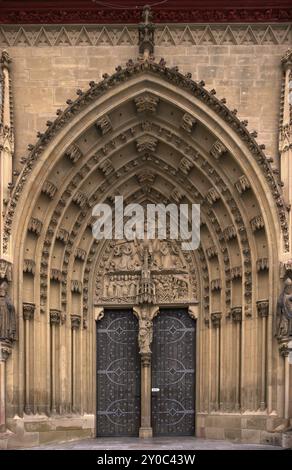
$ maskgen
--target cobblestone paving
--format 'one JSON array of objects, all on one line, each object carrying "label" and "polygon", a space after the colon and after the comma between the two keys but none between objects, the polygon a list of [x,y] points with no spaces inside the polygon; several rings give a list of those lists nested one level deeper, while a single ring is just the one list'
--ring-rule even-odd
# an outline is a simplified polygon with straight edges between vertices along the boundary
[{"label": "cobblestone paving", "polygon": [[221,450],[279,450],[282,448],[268,445],[245,444],[235,443],[227,441],[213,440],[208,440],[190,437],[178,438],[167,438],[140,439],[138,438],[109,438],[87,439],[78,441],[74,441],[61,444],[50,444],[32,448],[38,450],[46,450],[50,449],[54,450],[148,450]]}]

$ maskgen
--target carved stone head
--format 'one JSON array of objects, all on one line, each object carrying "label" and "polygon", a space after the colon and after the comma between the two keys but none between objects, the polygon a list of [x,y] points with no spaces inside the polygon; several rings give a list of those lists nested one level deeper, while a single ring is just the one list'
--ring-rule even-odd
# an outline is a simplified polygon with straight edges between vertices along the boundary
[{"label": "carved stone head", "polygon": [[285,281],[284,284],[284,290],[285,294],[292,294],[292,280],[289,276]]},{"label": "carved stone head", "polygon": [[5,281],[0,284],[0,297],[6,297],[8,290],[8,283]]}]

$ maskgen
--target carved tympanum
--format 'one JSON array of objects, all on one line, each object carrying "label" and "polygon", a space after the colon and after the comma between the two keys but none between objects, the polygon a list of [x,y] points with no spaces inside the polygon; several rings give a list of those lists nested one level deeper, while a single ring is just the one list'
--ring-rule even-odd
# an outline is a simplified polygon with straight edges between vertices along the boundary
[{"label": "carved tympanum", "polygon": [[146,302],[152,304],[188,303],[196,299],[197,282],[193,272],[184,255],[177,244],[168,240],[150,240],[146,242],[136,240],[132,241],[119,241],[115,244],[113,243],[108,258],[103,264],[103,270],[98,273],[96,281],[96,305],[115,304],[123,304],[138,305]]}]

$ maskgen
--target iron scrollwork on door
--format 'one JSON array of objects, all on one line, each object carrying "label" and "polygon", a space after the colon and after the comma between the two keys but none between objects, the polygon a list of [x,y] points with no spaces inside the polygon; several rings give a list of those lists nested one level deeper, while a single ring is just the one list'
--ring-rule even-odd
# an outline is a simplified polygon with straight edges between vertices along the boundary
[{"label": "iron scrollwork on door", "polygon": [[140,423],[140,362],[137,339],[138,333],[138,322],[130,310],[107,310],[103,318],[97,323],[97,436],[137,436]]},{"label": "iron scrollwork on door", "polygon": [[156,393],[152,393],[152,422],[154,435],[193,435],[195,431],[195,408],[194,404],[195,398],[195,322],[189,316],[186,309],[162,309],[159,315],[155,318],[154,323],[152,372],[152,387],[156,389]]}]

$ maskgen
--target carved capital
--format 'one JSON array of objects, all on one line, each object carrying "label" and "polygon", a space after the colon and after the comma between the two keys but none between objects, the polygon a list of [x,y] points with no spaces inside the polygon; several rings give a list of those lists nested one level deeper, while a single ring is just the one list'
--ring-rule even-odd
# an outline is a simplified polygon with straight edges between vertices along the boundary
[{"label": "carved capital", "polygon": [[53,325],[59,325],[61,321],[61,311],[58,309],[50,309],[50,324]]},{"label": "carved capital", "polygon": [[150,367],[151,363],[151,352],[147,353],[141,353],[141,363],[142,367]]},{"label": "carved capital", "polygon": [[12,263],[4,259],[0,259],[0,279],[3,280],[5,279],[6,281],[10,282],[12,278]]},{"label": "carved capital", "polygon": [[211,318],[212,326],[216,328],[218,328],[219,327],[221,323],[222,313],[220,312],[215,312],[211,313]]},{"label": "carved capital", "polygon": [[269,313],[269,301],[267,300],[260,300],[256,302],[257,308],[258,316],[262,318],[265,317],[267,317]]},{"label": "carved capital", "polygon": [[71,326],[72,330],[76,330],[80,328],[81,320],[81,316],[77,314],[71,314]]},{"label": "carved capital", "polygon": [[33,319],[34,317],[35,309],[35,305],[34,303],[30,303],[27,302],[23,303],[23,319],[28,321]]},{"label": "carved capital", "polygon": [[11,353],[12,349],[11,344],[8,342],[0,342],[0,362],[6,362]]},{"label": "carved capital", "polygon": [[288,342],[286,342],[281,344],[280,344],[279,348],[279,352],[281,356],[286,357],[288,357],[290,352],[290,350],[288,346]]},{"label": "carved capital", "polygon": [[235,306],[237,307],[232,307],[230,313],[231,313],[231,317],[234,322],[237,323],[242,321],[242,307],[240,306]]}]

